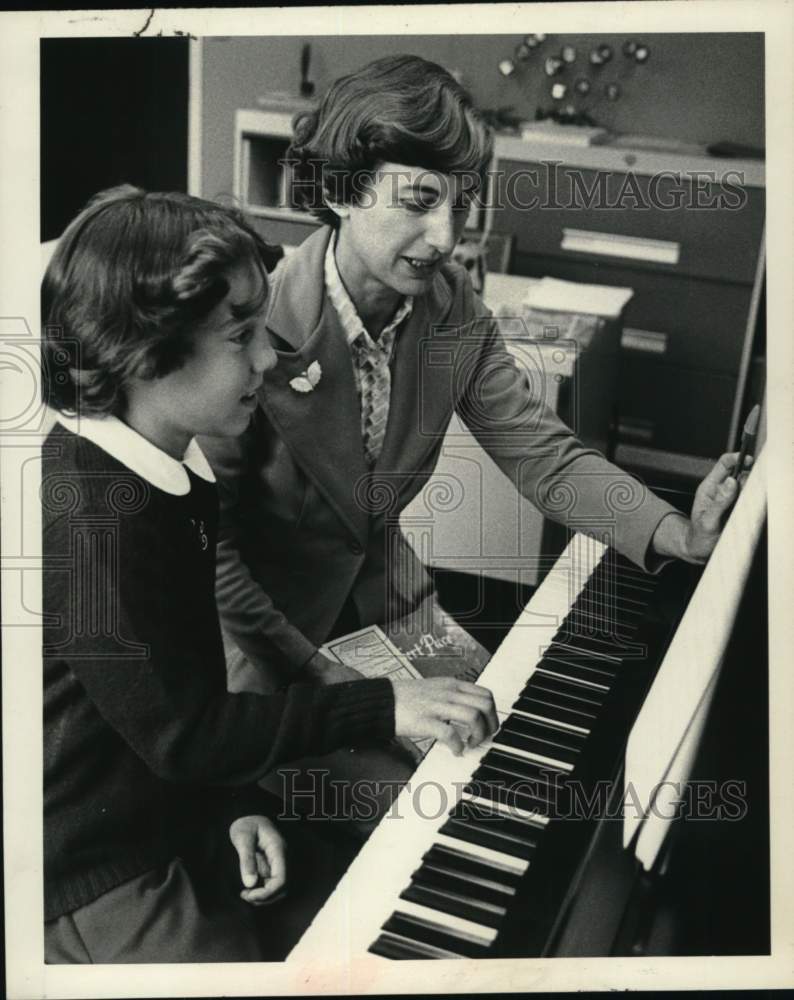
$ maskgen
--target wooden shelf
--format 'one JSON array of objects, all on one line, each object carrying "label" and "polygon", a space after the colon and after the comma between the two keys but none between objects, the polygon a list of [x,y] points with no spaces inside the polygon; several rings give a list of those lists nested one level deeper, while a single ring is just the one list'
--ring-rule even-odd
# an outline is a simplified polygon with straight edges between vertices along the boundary
[{"label": "wooden shelf", "polygon": [[235,116],[234,174],[233,191],[236,200],[243,210],[259,218],[316,225],[317,221],[306,211],[291,203],[289,173],[282,162],[292,139],[292,121],[294,112],[303,109],[296,104],[295,109],[264,110],[238,109]]}]

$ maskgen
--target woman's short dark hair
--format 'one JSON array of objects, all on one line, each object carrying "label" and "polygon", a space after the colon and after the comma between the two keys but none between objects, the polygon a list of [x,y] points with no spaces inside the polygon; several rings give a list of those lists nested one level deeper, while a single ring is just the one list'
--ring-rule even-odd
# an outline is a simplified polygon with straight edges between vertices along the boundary
[{"label": "woman's short dark hair", "polygon": [[158,378],[180,367],[192,350],[192,331],[228,293],[227,269],[248,260],[264,272],[272,267],[280,252],[269,245],[247,224],[237,210],[180,193],[149,193],[128,184],[98,193],[65,230],[58,243],[42,281],[42,390],[44,402],[61,411],[96,415],[121,414],[126,404],[125,388],[131,378]]},{"label": "woman's short dark hair", "polygon": [[293,121],[294,138],[287,155],[292,170],[294,198],[323,221],[336,226],[339,218],[326,206],[328,200],[342,204],[353,204],[380,163],[392,162],[434,170],[444,174],[465,174],[467,191],[473,196],[479,188],[492,155],[493,141],[491,131],[473,105],[470,95],[444,68],[414,55],[384,57],[333,83],[317,110],[298,113]]}]

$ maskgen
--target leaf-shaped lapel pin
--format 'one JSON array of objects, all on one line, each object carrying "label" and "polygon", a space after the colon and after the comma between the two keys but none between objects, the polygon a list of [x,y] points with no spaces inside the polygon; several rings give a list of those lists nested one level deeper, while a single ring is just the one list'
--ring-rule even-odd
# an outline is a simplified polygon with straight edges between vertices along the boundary
[{"label": "leaf-shaped lapel pin", "polygon": [[289,384],[292,389],[300,393],[307,393],[313,391],[321,379],[322,373],[321,367],[318,361],[313,361],[306,370],[296,377],[290,380]]}]

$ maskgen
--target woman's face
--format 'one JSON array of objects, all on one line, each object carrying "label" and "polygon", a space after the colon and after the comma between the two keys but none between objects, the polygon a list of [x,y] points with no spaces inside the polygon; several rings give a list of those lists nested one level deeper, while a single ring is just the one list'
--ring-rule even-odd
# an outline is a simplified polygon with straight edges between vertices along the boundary
[{"label": "woman's face", "polygon": [[360,307],[373,297],[416,295],[428,289],[443,262],[448,260],[463,231],[468,214],[470,201],[464,176],[455,177],[420,167],[388,162],[381,164],[372,182],[362,190],[357,204],[331,207],[341,217],[335,255],[340,273],[355,304]]}]

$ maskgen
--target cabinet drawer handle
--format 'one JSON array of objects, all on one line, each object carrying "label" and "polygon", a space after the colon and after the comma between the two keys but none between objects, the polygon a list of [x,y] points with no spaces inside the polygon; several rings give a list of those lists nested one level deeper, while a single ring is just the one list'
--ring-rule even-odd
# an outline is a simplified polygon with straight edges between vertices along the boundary
[{"label": "cabinet drawer handle", "polygon": [[627,258],[665,264],[678,264],[681,246],[678,242],[595,232],[576,229],[563,228],[562,232],[561,249],[583,253]]},{"label": "cabinet drawer handle", "polygon": [[643,418],[627,416],[618,420],[618,435],[621,439],[642,442],[649,444],[653,441],[656,426],[653,420]]},{"label": "cabinet drawer handle", "polygon": [[626,326],[621,333],[621,348],[660,355],[666,353],[668,341],[667,333],[645,330]]}]

